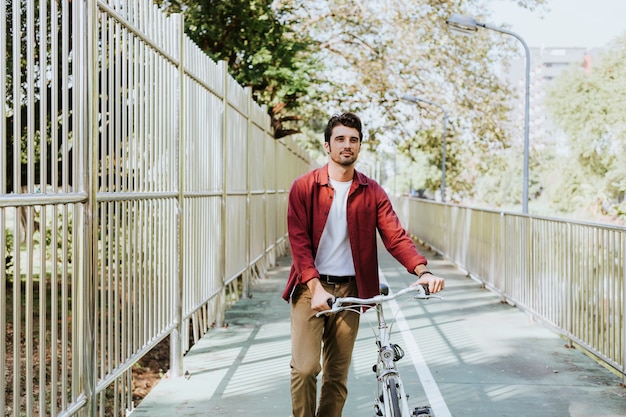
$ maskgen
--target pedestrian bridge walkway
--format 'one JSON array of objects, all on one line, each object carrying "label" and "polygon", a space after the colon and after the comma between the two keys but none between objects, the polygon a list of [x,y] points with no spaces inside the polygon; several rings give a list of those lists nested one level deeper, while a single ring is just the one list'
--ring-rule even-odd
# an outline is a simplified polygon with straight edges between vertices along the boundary
[{"label": "pedestrian bridge walkway", "polygon": [[[289,306],[278,297],[286,277],[287,258],[265,278],[266,269],[286,249],[288,192],[294,179],[318,165],[292,136],[276,140],[268,110],[255,102],[249,88],[237,84],[224,62],[215,62],[184,34],[182,15],[164,15],[147,1],[63,1],[64,7],[38,7],[48,2],[12,2],[14,33],[39,33],[51,42],[47,47],[29,47],[32,39],[15,38],[12,61],[15,78],[0,78],[3,91],[26,88],[23,100],[6,100],[5,156],[1,158],[0,227],[5,244],[0,249],[6,268],[0,279],[0,330],[5,376],[0,382],[0,415],[94,416],[135,414],[220,415],[288,415]],[[495,295],[433,255],[433,264],[449,278],[445,302],[405,305],[408,339],[420,349],[401,361],[406,379],[423,374],[422,356],[434,382],[425,385],[434,392],[422,393],[417,378],[409,388],[415,401],[428,400],[441,415],[626,415],[615,377],[578,351],[563,349],[565,343],[584,347],[626,379],[626,228],[396,196],[393,204],[408,232],[432,246],[499,295]],[[133,412],[133,366],[166,338],[170,344],[170,365],[177,375],[188,371],[188,378],[166,380]],[[356,350],[346,416],[371,413],[372,347],[365,328]],[[229,328],[206,330],[223,318],[223,307],[259,276],[251,299],[241,300],[228,313]],[[394,289],[406,283],[408,277],[383,256],[383,271]],[[506,299],[569,338],[564,342],[500,299]],[[62,53],[76,33],[76,53]],[[39,59],[48,63],[45,71],[32,71]]]},{"label": "pedestrian bridge walkway", "polygon": [[[402,318],[410,330],[402,332],[397,325],[391,338],[405,349],[406,355],[398,364],[413,406],[430,403],[437,417],[456,416],[562,417],[567,416],[626,417],[626,389],[620,387],[621,378],[578,350],[567,348],[565,340],[540,324],[532,321],[527,314],[510,305],[427,248],[419,248],[428,257],[431,270],[446,278],[445,300],[411,301],[402,306]],[[290,348],[289,305],[279,297],[289,271],[290,259],[282,256],[264,279],[257,281],[253,288],[253,297],[239,301],[226,313],[226,327],[209,331],[186,355],[183,362],[185,377],[162,380],[131,414],[135,416],[165,417],[218,416],[290,417],[289,370]],[[374,375],[371,370],[376,354],[369,325],[374,315],[361,319],[361,328],[354,353],[349,383],[349,396],[343,417],[373,416]],[[413,277],[382,249],[379,254],[382,273],[394,291],[411,283]]]}]

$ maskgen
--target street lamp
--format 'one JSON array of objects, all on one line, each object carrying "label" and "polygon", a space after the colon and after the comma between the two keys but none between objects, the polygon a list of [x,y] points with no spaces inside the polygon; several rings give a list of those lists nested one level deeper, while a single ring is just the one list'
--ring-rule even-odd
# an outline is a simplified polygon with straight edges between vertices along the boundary
[{"label": "street lamp", "polygon": [[524,151],[523,174],[523,185],[522,210],[524,214],[528,214],[528,198],[529,176],[529,118],[530,78],[530,51],[525,41],[517,33],[485,23],[478,22],[472,17],[456,14],[452,14],[446,22],[452,30],[465,34],[472,34],[477,31],[479,27],[492,30],[513,36],[521,42],[525,50],[526,58],[525,108],[524,133]]},{"label": "street lamp", "polygon": [[442,153],[442,160],[441,167],[442,171],[441,190],[441,201],[445,203],[445,186],[446,164],[446,140],[447,118],[447,113],[445,109],[441,105],[431,101],[407,95],[403,95],[402,99],[416,103],[423,102],[440,108],[444,115],[443,122],[443,130]]}]

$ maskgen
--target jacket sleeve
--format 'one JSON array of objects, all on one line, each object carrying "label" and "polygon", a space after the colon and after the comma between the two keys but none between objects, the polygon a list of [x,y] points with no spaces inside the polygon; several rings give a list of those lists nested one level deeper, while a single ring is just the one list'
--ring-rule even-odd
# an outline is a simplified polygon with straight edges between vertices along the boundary
[{"label": "jacket sleeve", "polygon": [[427,260],[417,249],[413,241],[406,230],[402,226],[398,217],[387,195],[383,189],[379,188],[377,191],[377,205],[378,227],[381,238],[386,248],[393,257],[406,267],[408,272],[413,274],[416,266],[422,264],[427,265]]},{"label": "jacket sleeve", "polygon": [[313,244],[312,231],[312,204],[310,201],[311,195],[304,180],[296,181],[292,186],[288,199],[288,210],[287,215],[288,229],[288,233],[291,250],[292,262],[297,278],[297,283],[305,283],[311,279],[319,276],[319,273],[315,266],[315,249]]}]

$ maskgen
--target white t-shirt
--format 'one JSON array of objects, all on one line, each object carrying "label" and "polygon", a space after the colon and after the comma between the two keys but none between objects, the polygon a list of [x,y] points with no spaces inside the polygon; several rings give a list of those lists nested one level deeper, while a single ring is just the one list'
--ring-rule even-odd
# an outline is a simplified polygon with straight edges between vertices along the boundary
[{"label": "white t-shirt", "polygon": [[352,180],[348,182],[340,182],[330,179],[330,182],[335,191],[328,218],[321,236],[315,261],[316,267],[321,274],[325,274],[339,276],[351,276],[355,275],[355,271],[348,233],[347,220],[347,206],[348,192],[352,183]]}]

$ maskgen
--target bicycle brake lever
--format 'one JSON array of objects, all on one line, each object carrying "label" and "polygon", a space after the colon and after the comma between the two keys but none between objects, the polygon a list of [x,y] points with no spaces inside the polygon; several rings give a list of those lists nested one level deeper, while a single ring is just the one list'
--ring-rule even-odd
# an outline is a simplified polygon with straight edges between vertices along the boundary
[{"label": "bicycle brake lever", "polygon": [[333,309],[333,304],[335,299],[331,297],[327,299],[327,303],[329,307],[330,310],[319,312],[318,312],[314,315],[317,317],[321,317],[322,315],[329,314]]},{"label": "bicycle brake lever", "polygon": [[418,294],[413,298],[418,299],[426,299],[435,298],[443,301],[443,297],[436,295],[431,294],[428,288],[427,284],[420,284],[421,288],[420,290],[418,287]]}]

